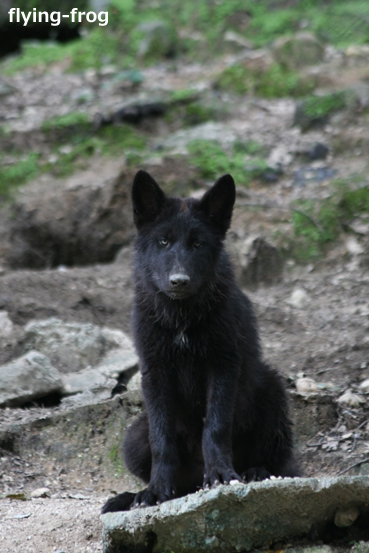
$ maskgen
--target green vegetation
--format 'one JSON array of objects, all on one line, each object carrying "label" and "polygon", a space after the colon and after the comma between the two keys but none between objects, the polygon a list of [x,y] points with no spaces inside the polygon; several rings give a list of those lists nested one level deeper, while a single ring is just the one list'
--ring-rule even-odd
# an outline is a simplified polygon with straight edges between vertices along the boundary
[{"label": "green vegetation", "polygon": [[236,64],[225,69],[216,82],[216,87],[222,90],[230,91],[242,95],[251,92],[257,96],[268,98],[276,98],[289,96],[296,97],[304,96],[312,92],[315,87],[314,79],[309,79],[303,78],[296,72],[288,70],[277,64],[273,64],[267,71],[256,70],[252,71],[240,64]]},{"label": "green vegetation", "polygon": [[111,464],[113,465],[116,475],[123,475],[126,471],[123,461],[122,454],[119,447],[115,445],[113,445],[110,450],[109,453],[108,457]]},{"label": "green vegetation", "polygon": [[56,116],[44,122],[42,126],[42,130],[46,132],[52,129],[56,128],[60,128],[75,127],[88,124],[89,118],[86,113],[76,112],[71,112],[67,114],[62,116]]},{"label": "green vegetation", "polygon": [[82,40],[77,40],[64,44],[60,44],[49,42],[27,42],[23,45],[21,54],[2,63],[4,74],[11,74],[28,68],[37,66],[46,67],[51,64],[65,60],[69,61],[69,71],[76,72],[93,67],[98,69],[109,63],[118,63],[121,58],[125,61],[125,56],[121,56],[119,37],[114,34],[109,32],[102,28],[95,28]]},{"label": "green vegetation", "polygon": [[[24,43],[22,54],[1,63],[3,72],[7,74],[33,66],[47,66],[52,63],[69,60],[69,71],[82,71],[90,67],[100,68],[110,62],[122,68],[131,68],[143,63],[137,56],[143,44],[145,33],[142,29],[149,22],[157,21],[168,28],[168,38],[178,29],[186,29],[187,38],[181,38],[171,54],[188,56],[193,59],[203,60],[211,58],[224,48],[223,37],[226,30],[234,30],[258,47],[267,45],[280,36],[290,35],[302,28],[315,33],[322,40],[339,47],[369,43],[369,3],[365,0],[302,0],[292,7],[285,7],[285,3],[273,0],[229,0],[223,3],[216,0],[162,0],[158,3],[145,0],[111,0],[109,8],[109,24],[103,27],[97,24],[86,26],[86,37],[67,44],[41,43]],[[38,5],[38,0],[22,0],[27,9]],[[154,63],[167,53],[159,53],[146,63]],[[239,22],[246,13],[249,21],[248,25],[240,26]],[[288,89],[296,90],[291,76],[287,76],[290,81]],[[72,7],[83,6],[85,0],[81,0]],[[200,33],[203,38],[199,40],[194,33]],[[272,70],[271,78],[275,78],[276,69]],[[48,9],[42,5],[43,11]]]},{"label": "green vegetation", "polygon": [[316,119],[324,117],[329,115],[334,112],[345,108],[347,103],[346,96],[344,92],[339,92],[335,93],[321,96],[312,96],[306,99],[303,104],[304,114],[311,119]]},{"label": "green vegetation", "polygon": [[32,178],[35,177],[39,170],[37,162],[38,155],[34,153],[30,153],[26,159],[20,159],[17,163],[8,166],[0,165],[0,197],[8,196],[11,188],[23,184]]},{"label": "green vegetation", "polygon": [[293,216],[294,233],[298,239],[296,244],[292,245],[294,255],[298,260],[303,261],[321,257],[328,246],[334,242],[342,231],[354,218],[363,214],[369,214],[369,190],[367,185],[353,189],[344,181],[336,181],[336,192],[329,198],[318,204],[312,200],[301,202],[296,206]]},{"label": "green vegetation", "polygon": [[58,177],[66,176],[72,173],[76,170],[85,166],[85,160],[94,155],[111,156],[119,156],[126,155],[127,161],[135,163],[139,160],[142,152],[146,145],[146,139],[132,128],[127,125],[108,125],[86,135],[86,131],[83,127],[79,133],[76,133],[71,141],[67,145],[67,149],[59,145],[53,152],[56,158],[54,163],[47,162],[41,169],[48,170]]},{"label": "green vegetation", "polygon": [[146,138],[127,125],[109,125],[101,128],[94,132],[87,127],[85,114],[70,114],[62,117],[55,117],[44,123],[44,132],[51,133],[56,129],[62,132],[56,136],[56,143],[47,160],[41,158],[40,154],[33,152],[29,153],[26,159],[19,158],[14,152],[15,161],[9,166],[0,166],[0,196],[8,196],[15,187],[21,185],[47,171],[58,177],[65,177],[77,170],[85,167],[87,159],[94,155],[109,156],[121,156],[125,155],[128,163],[136,164],[140,161],[142,153],[146,146]]},{"label": "green vegetation", "polygon": [[228,152],[215,140],[194,140],[189,143],[188,148],[190,156],[190,161],[194,166],[199,168],[202,177],[208,179],[215,179],[225,173],[230,173],[233,177],[238,185],[247,185],[255,178],[261,177],[263,173],[268,167],[265,160],[256,157],[250,158],[247,157],[261,151],[261,148],[257,149],[255,142],[245,143],[243,150],[239,142],[232,146],[232,150]]},{"label": "green vegetation", "polygon": [[313,78],[307,79],[302,77],[296,72],[290,71],[277,64],[273,64],[265,73],[261,74],[255,85],[255,94],[262,97],[269,98],[274,98],[290,96],[295,97],[302,97],[312,92],[316,85]]}]

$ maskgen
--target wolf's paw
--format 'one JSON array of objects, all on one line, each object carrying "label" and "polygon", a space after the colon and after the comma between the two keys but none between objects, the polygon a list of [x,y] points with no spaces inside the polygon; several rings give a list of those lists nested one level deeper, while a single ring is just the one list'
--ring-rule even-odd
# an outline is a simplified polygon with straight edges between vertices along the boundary
[{"label": "wolf's paw", "polygon": [[136,508],[154,506],[160,504],[173,498],[176,496],[174,488],[171,492],[172,493],[160,491],[156,492],[152,491],[148,488],[145,489],[139,492],[135,495],[134,501],[131,508],[134,509]]},{"label": "wolf's paw", "polygon": [[206,488],[214,487],[220,484],[229,484],[231,481],[236,480],[242,482],[241,477],[233,470],[220,470],[215,469],[204,475],[203,487]]},{"label": "wolf's paw", "polygon": [[135,499],[136,494],[129,492],[124,492],[113,497],[108,500],[103,507],[101,511],[102,514],[109,512],[126,511],[130,509]]},{"label": "wolf's paw", "polygon": [[261,467],[254,467],[256,468],[251,468],[246,471],[242,474],[242,478],[244,482],[262,481],[262,480],[269,479],[271,475],[265,468]]}]

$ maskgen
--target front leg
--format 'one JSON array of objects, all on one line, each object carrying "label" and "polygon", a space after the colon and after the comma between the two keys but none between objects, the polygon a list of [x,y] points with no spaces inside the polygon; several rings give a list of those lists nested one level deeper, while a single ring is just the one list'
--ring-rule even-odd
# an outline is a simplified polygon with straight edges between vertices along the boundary
[{"label": "front leg", "polygon": [[237,361],[230,362],[231,357],[222,363],[220,359],[213,361],[212,370],[208,383],[206,422],[203,431],[202,445],[205,469],[204,480],[204,487],[210,487],[220,483],[225,484],[233,480],[242,481],[241,477],[234,471],[232,459],[232,427],[234,412],[237,387]]},{"label": "front leg", "polygon": [[136,495],[133,507],[154,505],[170,499],[176,496],[176,476],[178,468],[178,454],[176,440],[175,417],[175,408],[173,398],[173,385],[171,384],[170,373],[165,365],[160,363],[144,365],[142,369],[142,385],[149,424],[149,436],[152,459],[150,481],[148,487]]}]

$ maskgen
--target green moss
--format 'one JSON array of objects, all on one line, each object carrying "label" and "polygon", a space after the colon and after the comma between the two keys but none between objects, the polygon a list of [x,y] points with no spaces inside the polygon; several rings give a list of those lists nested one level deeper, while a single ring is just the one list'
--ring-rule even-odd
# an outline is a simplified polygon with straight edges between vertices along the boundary
[{"label": "green moss", "polygon": [[324,117],[329,115],[334,112],[345,108],[346,104],[346,96],[344,92],[336,92],[336,93],[320,96],[312,96],[304,101],[303,107],[306,115],[311,119],[316,119]]},{"label": "green moss", "polygon": [[342,231],[354,218],[363,213],[369,213],[369,190],[367,186],[362,186],[352,190],[347,182],[337,180],[335,193],[329,198],[320,203],[312,201],[306,201],[298,203],[292,217],[294,228],[294,234],[298,239],[297,243],[292,246],[295,257],[300,261],[304,261],[321,257],[324,253],[327,247],[337,239]]},{"label": "green moss", "polygon": [[240,64],[236,64],[224,70],[215,83],[216,88],[223,90],[230,91],[240,95],[251,93],[261,97],[270,98],[276,98],[289,96],[296,97],[304,96],[312,92],[316,86],[313,78],[307,79],[302,77],[296,72],[291,71],[277,64],[273,64],[267,71],[255,70],[251,71]]},{"label": "green moss", "polygon": [[19,56],[10,58],[2,63],[4,73],[9,75],[28,68],[37,67],[42,67],[46,68],[52,64],[65,60],[69,60],[69,66],[68,70],[74,72],[82,71],[91,67],[99,69],[106,63],[116,63],[123,66],[128,61],[127,57],[121,54],[122,44],[120,35],[111,33],[103,28],[96,27],[90,30],[86,36],[81,40],[77,40],[64,44],[49,42],[25,42],[22,47],[22,51]]},{"label": "green moss", "polygon": [[221,90],[233,92],[237,94],[242,95],[246,94],[252,91],[253,87],[253,82],[254,78],[251,73],[248,69],[239,64],[236,64],[225,69],[217,79],[215,84],[216,88]]},{"label": "green moss", "polygon": [[77,128],[86,127],[89,123],[89,118],[86,113],[76,112],[71,112],[67,114],[62,116],[56,116],[44,122],[42,126],[42,130],[46,133],[56,129],[61,130],[71,129],[73,131]]},{"label": "green moss", "polygon": [[255,95],[267,98],[275,98],[291,96],[294,97],[302,97],[312,92],[316,85],[315,81],[311,78],[309,79],[303,78],[296,72],[284,68],[277,64],[273,64],[268,70],[260,75],[255,84]]},{"label": "green moss", "polygon": [[199,94],[198,92],[193,90],[194,89],[178,89],[180,90],[176,90],[171,93],[171,100],[173,103],[190,102],[198,98]]},{"label": "green moss", "polygon": [[238,153],[242,153],[251,156],[256,156],[261,155],[264,151],[264,147],[256,141],[252,140],[246,141],[236,140],[233,145],[234,152]]},{"label": "green moss", "polygon": [[[300,23],[304,20],[306,30],[314,32],[322,39],[340,47],[352,44],[364,44],[369,42],[369,3],[364,0],[343,0],[333,1],[301,0],[291,7],[286,8],[284,3],[268,0],[261,2],[257,0],[229,0],[223,3],[216,0],[163,0],[156,2],[145,0],[111,0],[108,8],[103,9],[109,11],[109,24],[102,28],[98,24],[85,26],[88,31],[83,39],[66,44],[41,43],[36,45],[25,42],[22,54],[6,61],[1,64],[4,72],[10,73],[34,66],[47,66],[53,63],[69,59],[71,71],[81,71],[90,67],[100,68],[108,62],[124,68],[134,67],[137,63],[137,53],[142,35],[139,30],[140,25],[149,21],[160,20],[171,29],[186,28],[189,36],[199,31],[203,39],[202,43],[192,38],[181,39],[175,50],[193,59],[202,60],[211,59],[225,48],[224,32],[232,27],[232,16],[238,13],[250,13],[250,22],[245,30],[236,30],[257,47],[267,45],[280,36],[290,35],[301,28]],[[22,0],[21,10],[28,11],[34,7],[51,12],[55,7],[55,0]],[[74,6],[83,10],[87,0],[68,1],[63,3],[67,14]],[[245,93],[245,80],[240,77],[241,70],[236,68],[229,77],[240,82],[240,93]],[[52,6],[49,11],[47,5]],[[153,62],[158,61],[155,56]],[[225,88],[229,88],[226,81]],[[228,75],[223,78],[227,81]]]},{"label": "green moss", "polygon": [[12,165],[8,166],[0,166],[0,196],[8,196],[14,187],[23,184],[34,177],[38,173],[39,167],[37,162],[38,158],[38,154],[34,153],[30,153],[26,159],[20,160]]},{"label": "green moss", "polygon": [[[190,162],[199,169],[202,177],[213,180],[225,173],[230,173],[233,177],[237,185],[248,185],[253,179],[261,177],[263,173],[268,167],[266,161],[260,158],[253,158],[249,159],[245,151],[241,151],[240,144],[233,146],[231,151],[225,151],[216,140],[195,140],[189,143],[188,148],[190,156]],[[253,143],[250,149],[255,151],[255,143]],[[247,142],[245,146],[247,151]]]},{"label": "green moss", "polygon": [[136,161],[140,160],[142,151],[146,146],[146,138],[127,125],[110,125],[102,127],[94,133],[87,134],[75,134],[74,138],[67,144],[72,150],[66,153],[60,152],[59,148],[54,149],[54,154],[58,157],[55,163],[46,163],[43,167],[43,171],[49,171],[59,177],[64,177],[72,173],[77,169],[81,169],[85,167],[89,158],[94,155],[110,156],[116,157],[125,155],[132,162],[132,155]]}]

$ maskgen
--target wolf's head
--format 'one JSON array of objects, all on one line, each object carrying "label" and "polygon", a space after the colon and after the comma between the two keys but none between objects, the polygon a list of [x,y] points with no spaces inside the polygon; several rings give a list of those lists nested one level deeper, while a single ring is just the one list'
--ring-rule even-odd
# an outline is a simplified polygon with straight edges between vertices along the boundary
[{"label": "wolf's head", "polygon": [[205,287],[213,286],[216,279],[217,262],[222,246],[222,242],[230,225],[235,197],[235,186],[233,178],[228,174],[220,177],[212,187],[206,192],[201,200],[191,198],[183,199],[166,196],[154,179],[146,172],[141,170],[135,175],[132,191],[133,213],[138,235],[136,245],[136,268],[145,284],[173,299],[182,300],[201,293]]}]

